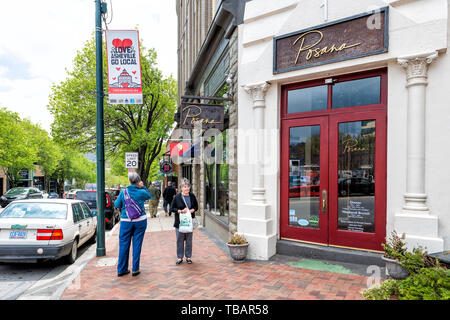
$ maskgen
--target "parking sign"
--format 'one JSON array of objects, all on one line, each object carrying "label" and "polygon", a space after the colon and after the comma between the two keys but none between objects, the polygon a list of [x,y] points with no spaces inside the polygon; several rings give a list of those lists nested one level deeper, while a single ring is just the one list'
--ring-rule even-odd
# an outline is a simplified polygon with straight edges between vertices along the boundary
[{"label": "parking sign", "polygon": [[125,168],[132,169],[137,169],[138,167],[138,153],[136,152],[129,152],[125,153]]}]

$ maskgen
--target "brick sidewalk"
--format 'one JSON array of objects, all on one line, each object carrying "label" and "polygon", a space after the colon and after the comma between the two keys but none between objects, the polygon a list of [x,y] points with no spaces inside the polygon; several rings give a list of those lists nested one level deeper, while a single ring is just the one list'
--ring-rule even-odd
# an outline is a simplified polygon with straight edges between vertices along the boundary
[{"label": "brick sidewalk", "polygon": [[118,236],[119,227],[106,243],[107,256],[103,257],[96,257],[89,262],[77,277],[61,296],[61,300],[135,300],[177,300],[181,299],[200,300],[243,300],[252,299],[259,300],[274,299],[317,300],[342,299],[351,300],[362,299],[360,291],[366,288],[367,278],[363,276],[302,269],[287,265],[258,261],[247,261],[242,264],[236,264],[231,261],[228,254],[224,252],[200,230],[195,230],[193,245],[193,264],[176,265],[175,231],[165,231],[149,232],[145,234],[141,258],[141,274],[136,277],[129,276],[117,277]]}]

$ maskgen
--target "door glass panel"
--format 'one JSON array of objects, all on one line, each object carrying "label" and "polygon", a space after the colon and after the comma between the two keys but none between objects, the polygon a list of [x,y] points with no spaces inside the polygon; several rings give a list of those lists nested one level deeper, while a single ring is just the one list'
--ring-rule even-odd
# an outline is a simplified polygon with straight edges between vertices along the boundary
[{"label": "door glass panel", "polygon": [[319,228],[319,206],[320,202],[319,198],[320,184],[320,125],[315,126],[295,127],[290,128],[289,153],[289,226],[317,229]]},{"label": "door glass panel", "polygon": [[339,82],[333,85],[332,92],[332,108],[339,108],[375,104],[380,104],[380,76],[343,82]]},{"label": "door glass panel", "polygon": [[362,121],[339,123],[338,171],[338,229],[343,230],[362,232],[375,232],[374,224],[375,220],[375,182],[374,178],[375,166],[375,120]]},{"label": "door glass panel", "polygon": [[288,91],[288,105],[287,112],[292,113],[307,112],[327,109],[327,96],[328,90],[326,85],[322,85],[324,86],[319,86]]}]

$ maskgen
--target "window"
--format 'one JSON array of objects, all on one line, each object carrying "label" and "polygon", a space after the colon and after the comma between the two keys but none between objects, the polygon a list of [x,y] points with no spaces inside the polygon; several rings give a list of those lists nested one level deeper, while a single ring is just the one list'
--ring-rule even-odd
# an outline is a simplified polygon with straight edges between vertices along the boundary
[{"label": "window", "polygon": [[80,204],[74,204],[72,205],[73,217],[74,223],[78,222],[84,219],[84,215],[82,210]]},{"label": "window", "polygon": [[332,108],[339,108],[357,106],[375,104],[380,104],[380,76],[355,80],[340,82],[334,84],[332,90],[333,90],[332,99]]},{"label": "window", "polygon": [[[227,129],[215,139],[213,137],[210,142],[206,142],[205,151],[210,153],[210,163],[206,162],[205,165],[205,210],[211,213],[228,225],[229,209],[229,165],[227,162]],[[217,146],[218,142],[223,146]]]},{"label": "window", "polygon": [[288,113],[292,113],[307,112],[327,109],[327,94],[328,90],[326,84],[321,86],[311,87],[288,91]]},{"label": "window", "polygon": [[84,218],[88,218],[92,217],[92,214],[89,208],[86,203],[81,203],[82,210],[84,215]]},{"label": "window", "polygon": [[183,165],[182,168],[182,175],[183,177],[188,179],[191,183],[192,185],[192,165]]},{"label": "window", "polygon": [[287,103],[286,112],[288,115],[296,113],[313,112],[325,110],[330,110],[351,107],[374,105],[378,105],[382,103],[381,99],[382,75],[372,75],[365,78],[346,77],[327,79],[333,81],[327,81],[325,85],[323,80],[317,80],[315,87],[311,82],[309,87],[298,88],[298,85],[287,90]]}]

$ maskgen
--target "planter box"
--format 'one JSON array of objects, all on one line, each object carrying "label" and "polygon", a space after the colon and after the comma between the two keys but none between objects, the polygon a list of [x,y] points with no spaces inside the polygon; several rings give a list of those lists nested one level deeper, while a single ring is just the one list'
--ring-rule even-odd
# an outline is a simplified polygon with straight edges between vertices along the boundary
[{"label": "planter box", "polygon": [[226,243],[229,249],[231,258],[232,258],[233,262],[238,263],[242,263],[245,261],[247,254],[249,244],[230,244]]},{"label": "planter box", "polygon": [[409,272],[395,260],[394,259],[390,259],[383,256],[382,255],[382,260],[384,260],[386,264],[386,268],[388,275],[394,279],[398,280],[402,280],[407,278],[409,276]]}]

